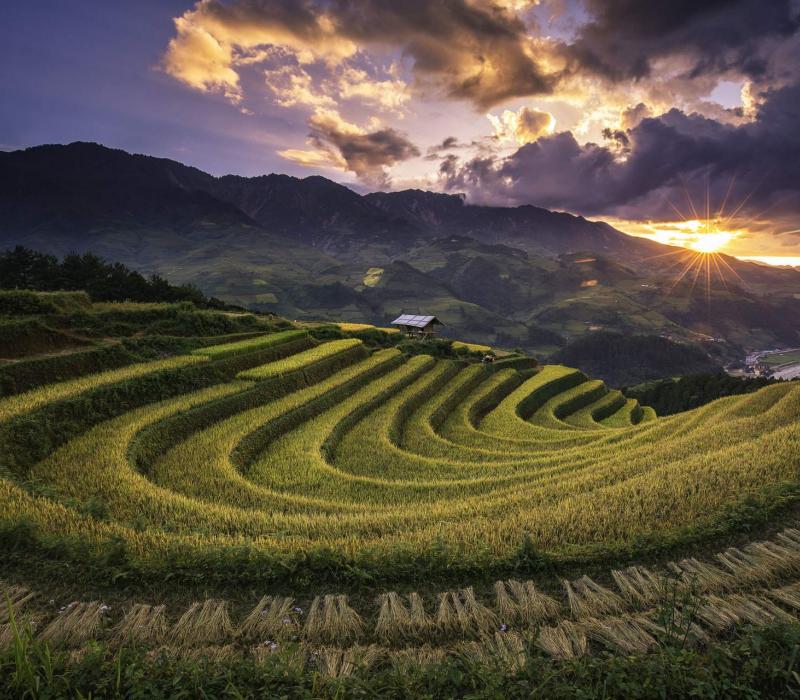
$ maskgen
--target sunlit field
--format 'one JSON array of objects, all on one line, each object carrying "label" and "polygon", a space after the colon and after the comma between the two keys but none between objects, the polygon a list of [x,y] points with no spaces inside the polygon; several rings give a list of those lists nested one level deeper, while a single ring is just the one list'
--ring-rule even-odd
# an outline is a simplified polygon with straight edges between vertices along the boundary
[{"label": "sunlit field", "polygon": [[[666,418],[580,371],[511,354],[487,364],[478,362],[489,347],[453,342],[462,359],[439,359],[366,343],[364,339],[290,327],[278,331],[198,338],[194,350],[99,371],[61,355],[42,360],[68,375],[0,398],[2,533],[22,574],[0,584],[6,605],[0,620],[0,644],[22,654],[68,651],[73,659],[137,649],[163,663],[254,663],[284,675],[312,671],[328,681],[366,672],[404,673],[467,659],[508,677],[539,663],[577,661],[608,652],[629,656],[667,649],[700,649],[742,624],[766,627],[793,621],[800,608],[800,532],[790,527],[727,549],[724,543],[753,522],[769,522],[776,510],[794,501],[800,457],[800,384],[782,383]],[[352,328],[374,341],[375,328]]]},{"label": "sunlit field", "polygon": [[[422,356],[407,359],[393,348],[371,352],[356,338],[315,344],[303,331],[289,331],[44,386],[0,401],[9,467],[1,484],[5,518],[30,522],[46,537],[80,536],[97,545],[110,538],[120,538],[136,565],[148,569],[175,555],[211,559],[228,549],[243,548],[288,561],[318,550],[389,576],[393,563],[405,559],[460,558],[475,571],[511,560],[525,540],[544,555],[566,558],[627,549],[637,542],[675,538],[688,528],[713,527],[735,503],[796,480],[799,459],[797,417],[800,412],[800,387],[792,383],[773,386],[751,395],[723,399],[696,410],[663,419],[576,370],[554,365],[524,372]],[[26,426],[38,416],[78,402],[99,400],[121,382],[169,382],[172,373],[223,367],[237,365],[228,379],[129,409],[76,433],[32,459],[23,450]],[[263,364],[257,359],[265,349],[283,355]],[[94,517],[90,504],[102,504],[102,517]]]}]

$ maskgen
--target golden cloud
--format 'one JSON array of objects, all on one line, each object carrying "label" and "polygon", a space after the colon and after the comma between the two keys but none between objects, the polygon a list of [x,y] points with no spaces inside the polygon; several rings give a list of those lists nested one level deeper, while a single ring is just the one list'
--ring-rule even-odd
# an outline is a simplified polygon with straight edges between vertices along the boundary
[{"label": "golden cloud", "polygon": [[233,69],[233,53],[230,45],[222,43],[204,28],[195,24],[187,18],[181,17],[175,20],[177,35],[169,43],[163,64],[164,68],[171,76],[200,91],[219,90],[232,100],[238,102],[241,98],[238,73]]},{"label": "golden cloud", "polygon": [[[202,0],[175,21],[176,35],[169,43],[162,65],[169,74],[197,90],[220,90],[234,100],[241,97],[238,69],[258,61],[266,48],[277,47],[292,54],[300,65],[320,61],[333,68],[354,57],[360,48],[386,53],[401,52],[408,57],[420,85],[433,87],[452,97],[466,99],[484,109],[511,97],[549,92],[553,80],[543,73],[538,61],[538,50],[517,12],[529,3],[515,1],[479,2],[475,0],[447,0],[435,3],[423,0],[400,4],[371,0],[355,3],[339,0],[324,4],[316,0],[299,0],[295,2],[260,2],[256,0],[238,0],[227,5],[219,0]],[[405,82],[394,80],[371,82],[344,80],[342,92],[371,101],[385,108],[395,110],[407,100]]]},{"label": "golden cloud", "polygon": [[266,83],[276,96],[276,104],[285,107],[291,107],[299,105],[332,108],[336,106],[336,102],[332,97],[316,87],[310,75],[300,65],[287,65],[274,69],[265,70]]},{"label": "golden cloud", "polygon": [[522,106],[518,111],[504,110],[498,117],[490,113],[486,115],[491,123],[494,130],[494,137],[502,144],[521,145],[534,142],[542,136],[553,133],[556,121],[553,115],[548,112]]},{"label": "golden cloud", "polygon": [[374,104],[387,111],[400,112],[406,103],[410,100],[411,96],[408,86],[404,81],[398,79],[378,80],[372,80],[364,70],[349,68],[344,71],[339,81],[338,87],[340,96],[345,99],[359,98],[366,102]]},{"label": "golden cloud", "polygon": [[227,5],[217,0],[200,0],[195,7],[174,20],[177,35],[169,42],[163,61],[163,66],[167,73],[191,87],[204,91],[219,90],[235,101],[241,97],[237,67],[256,62],[263,57],[262,48],[279,46],[291,51],[300,63],[309,63],[318,59],[337,63],[355,53],[357,48],[353,42],[341,36],[333,19],[325,13],[302,12],[297,8],[277,3],[240,2]]}]

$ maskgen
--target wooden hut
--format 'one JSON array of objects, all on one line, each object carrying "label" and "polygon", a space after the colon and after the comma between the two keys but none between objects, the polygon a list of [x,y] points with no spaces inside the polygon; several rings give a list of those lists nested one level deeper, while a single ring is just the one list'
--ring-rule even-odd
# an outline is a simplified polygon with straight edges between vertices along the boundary
[{"label": "wooden hut", "polygon": [[443,326],[444,324],[434,316],[428,315],[402,314],[391,323],[396,327],[410,337],[419,338],[427,338],[435,335],[436,326]]}]

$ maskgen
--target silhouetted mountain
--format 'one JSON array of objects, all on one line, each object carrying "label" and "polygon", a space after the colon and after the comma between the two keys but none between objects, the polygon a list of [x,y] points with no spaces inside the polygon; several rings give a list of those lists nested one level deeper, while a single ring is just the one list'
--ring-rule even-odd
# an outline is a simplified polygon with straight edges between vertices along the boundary
[{"label": "silhouetted mountain", "polygon": [[67,146],[42,146],[16,152],[0,153],[0,211],[5,235],[14,231],[24,235],[35,229],[47,228],[54,233],[69,236],[96,228],[98,224],[130,221],[138,226],[167,225],[172,228],[185,228],[208,216],[220,223],[235,224],[249,223],[249,219],[240,209],[209,194],[206,183],[213,178],[198,170],[170,160],[129,154],[90,143],[74,143]]},{"label": "silhouetted mountain", "polygon": [[509,208],[470,205],[460,196],[412,190],[362,195],[322,177],[299,178],[274,174],[248,178],[231,175],[216,177],[169,159],[130,154],[88,142],[0,153],[0,248],[21,245],[50,254],[91,252],[148,274],[159,273],[175,283],[195,283],[203,292],[237,304],[297,318],[324,318],[385,323],[403,308],[416,308],[440,315],[452,335],[548,353],[585,334],[607,329],[627,333],[661,333],[684,340],[727,341],[730,351],[776,344],[799,344],[800,302],[795,297],[800,276],[797,270],[770,268],[722,256],[719,268],[705,268],[711,284],[691,273],[676,283],[679,272],[695,261],[697,253],[626,235],[607,224],[531,206]]},{"label": "silhouetted mountain", "polygon": [[622,233],[605,223],[588,221],[582,217],[553,212],[535,206],[503,207],[478,206],[466,204],[462,196],[442,194],[415,190],[407,190],[399,192],[369,194],[364,197],[381,210],[416,224],[418,228],[439,236],[460,235],[495,244],[504,244],[542,255],[558,255],[583,251],[619,256],[624,260],[635,260],[665,252],[665,247],[644,239],[637,239]]}]

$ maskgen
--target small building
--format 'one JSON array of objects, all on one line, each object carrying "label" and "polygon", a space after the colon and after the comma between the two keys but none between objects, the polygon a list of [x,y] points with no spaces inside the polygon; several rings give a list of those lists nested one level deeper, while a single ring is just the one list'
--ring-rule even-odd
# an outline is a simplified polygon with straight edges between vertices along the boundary
[{"label": "small building", "polygon": [[753,366],[753,370],[756,376],[763,377],[770,377],[773,372],[773,368],[769,365],[762,361],[757,361]]},{"label": "small building", "polygon": [[443,326],[444,324],[434,316],[427,315],[402,314],[391,323],[396,327],[410,337],[421,338],[433,337],[435,334],[436,326]]}]

